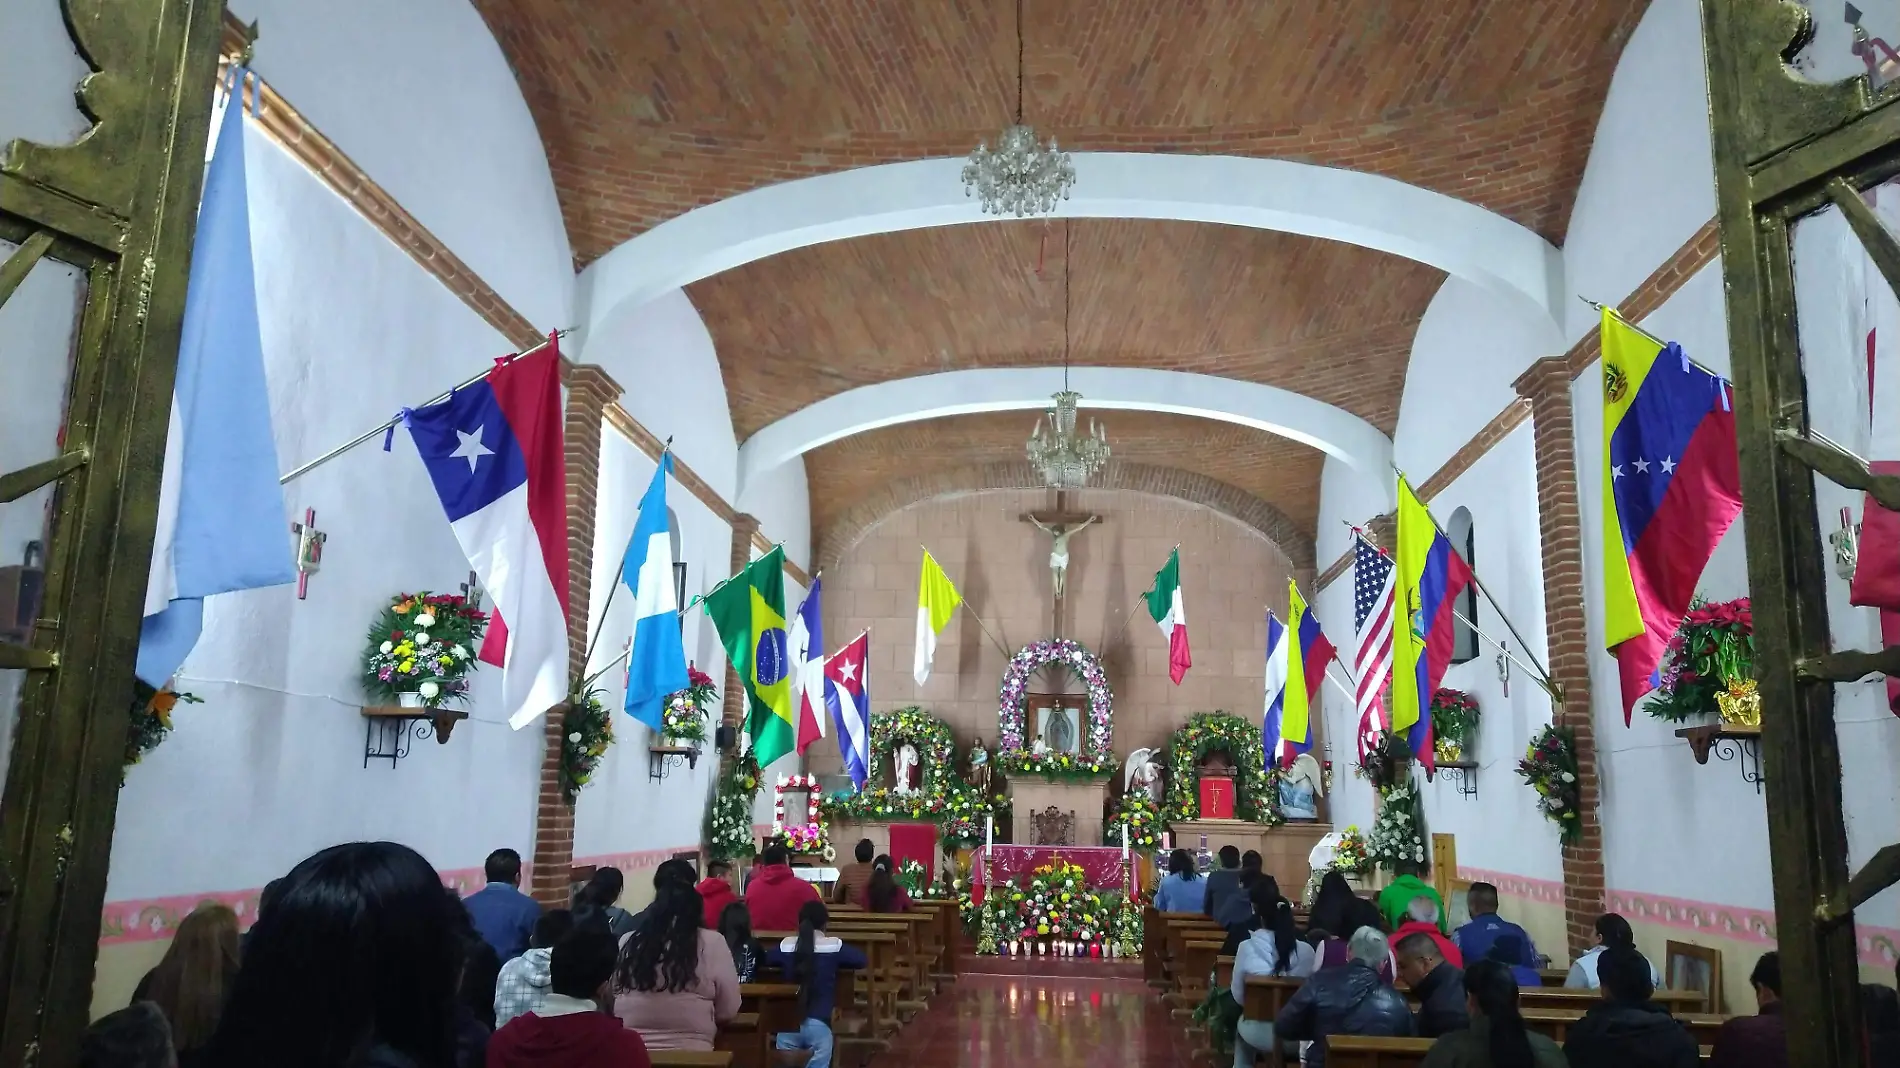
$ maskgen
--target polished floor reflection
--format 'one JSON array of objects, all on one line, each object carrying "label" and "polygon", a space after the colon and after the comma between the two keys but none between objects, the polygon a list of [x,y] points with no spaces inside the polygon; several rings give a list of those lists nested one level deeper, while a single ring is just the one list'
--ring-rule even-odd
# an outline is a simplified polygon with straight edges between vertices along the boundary
[{"label": "polished floor reflection", "polygon": [[1139,979],[1085,974],[1051,977],[965,974],[931,1000],[930,1007],[906,1025],[890,1050],[871,1061],[872,1068],[931,1068],[1033,1065],[1049,1068],[1088,1065],[1160,1066],[1185,1064],[1190,1053],[1180,1025],[1171,1019],[1158,994]]}]

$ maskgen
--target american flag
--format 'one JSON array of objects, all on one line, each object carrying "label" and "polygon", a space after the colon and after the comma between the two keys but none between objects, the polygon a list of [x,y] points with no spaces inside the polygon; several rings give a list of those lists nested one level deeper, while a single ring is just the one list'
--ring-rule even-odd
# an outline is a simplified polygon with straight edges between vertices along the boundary
[{"label": "american flag", "polygon": [[1389,680],[1393,661],[1393,621],[1395,597],[1394,562],[1359,535],[1355,535],[1354,563],[1355,671],[1357,682],[1356,704],[1360,712],[1359,747],[1363,759],[1368,733],[1382,727],[1380,695]]}]

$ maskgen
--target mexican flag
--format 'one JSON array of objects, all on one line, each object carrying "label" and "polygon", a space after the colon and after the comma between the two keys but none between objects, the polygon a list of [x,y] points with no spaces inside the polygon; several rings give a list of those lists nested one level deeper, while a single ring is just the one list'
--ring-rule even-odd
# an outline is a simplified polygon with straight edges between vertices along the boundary
[{"label": "mexican flag", "polygon": [[1180,586],[1178,548],[1171,553],[1168,561],[1156,575],[1152,590],[1145,595],[1150,614],[1169,643],[1169,661],[1170,677],[1174,684],[1179,685],[1191,664],[1182,593]]}]

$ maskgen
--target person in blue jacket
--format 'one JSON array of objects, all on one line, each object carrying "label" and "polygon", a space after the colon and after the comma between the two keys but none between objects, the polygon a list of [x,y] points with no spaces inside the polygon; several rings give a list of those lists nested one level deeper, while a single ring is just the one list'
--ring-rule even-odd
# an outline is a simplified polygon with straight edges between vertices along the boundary
[{"label": "person in blue jacket", "polygon": [[862,951],[826,934],[829,915],[824,903],[815,900],[805,903],[798,912],[798,934],[784,938],[766,953],[767,960],[780,968],[787,980],[799,984],[799,1004],[803,1022],[797,1032],[781,1032],[775,1037],[778,1050],[812,1050],[807,1068],[830,1068],[834,1042],[831,1022],[836,999],[838,972],[843,969],[864,969],[868,963]]},{"label": "person in blue jacket", "polygon": [[503,848],[490,853],[484,864],[486,887],[463,900],[476,931],[496,952],[500,961],[505,963],[521,955],[527,949],[542,908],[533,898],[520,891],[521,858],[515,850]]},{"label": "person in blue jacket", "polygon": [[1174,849],[1170,855],[1168,867],[1169,873],[1159,882],[1153,903],[1157,911],[1175,913],[1202,913],[1206,902],[1206,881],[1197,871],[1193,860],[1187,849]]}]

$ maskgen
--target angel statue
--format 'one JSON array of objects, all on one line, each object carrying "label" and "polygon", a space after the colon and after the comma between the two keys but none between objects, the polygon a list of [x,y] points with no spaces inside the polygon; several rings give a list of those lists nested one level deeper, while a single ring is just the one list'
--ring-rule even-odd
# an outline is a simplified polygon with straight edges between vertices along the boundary
[{"label": "angel statue", "polygon": [[974,742],[969,755],[968,781],[976,791],[979,797],[986,798],[990,797],[990,755],[984,744],[982,737],[978,736]]},{"label": "angel statue", "polygon": [[1286,820],[1318,820],[1317,799],[1324,792],[1322,771],[1318,762],[1310,753],[1302,753],[1280,780],[1279,789],[1281,812]]},{"label": "angel statue", "polygon": [[895,778],[894,793],[909,795],[917,792],[917,784],[918,752],[912,743],[906,742],[897,749],[895,756]]},{"label": "angel statue", "polygon": [[1127,793],[1139,788],[1146,793],[1158,808],[1162,802],[1163,785],[1160,767],[1154,759],[1155,748],[1142,748],[1131,753],[1127,762],[1127,770],[1124,789]]}]

